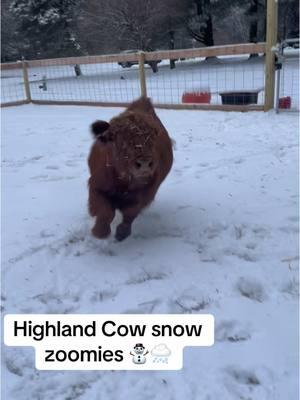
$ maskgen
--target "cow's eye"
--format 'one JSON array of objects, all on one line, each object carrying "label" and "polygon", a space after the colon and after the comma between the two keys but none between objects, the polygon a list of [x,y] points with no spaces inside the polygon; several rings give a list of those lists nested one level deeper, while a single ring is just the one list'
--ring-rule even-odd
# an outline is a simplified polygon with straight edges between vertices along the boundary
[{"label": "cow's eye", "polygon": [[138,169],[141,168],[141,163],[138,161],[136,161],[135,164]]},{"label": "cow's eye", "polygon": [[150,161],[149,164],[150,169],[153,165],[153,161]]}]

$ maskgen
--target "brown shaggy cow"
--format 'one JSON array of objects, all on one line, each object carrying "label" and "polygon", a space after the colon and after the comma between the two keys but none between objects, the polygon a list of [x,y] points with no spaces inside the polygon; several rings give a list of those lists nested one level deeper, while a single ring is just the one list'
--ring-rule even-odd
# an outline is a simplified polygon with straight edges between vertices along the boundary
[{"label": "brown shaggy cow", "polygon": [[123,112],[108,123],[104,121],[97,121],[92,124],[91,129],[96,139],[92,147],[88,162],[90,171],[89,186],[89,209],[91,216],[96,216],[96,221],[91,233],[98,238],[105,238],[110,235],[111,231],[110,225],[114,218],[116,209],[120,210],[123,216],[123,221],[118,226],[116,232],[116,240],[123,240],[131,234],[131,225],[142,209],[152,202],[160,185],[167,175],[171,168],[173,160],[172,143],[167,132],[155,112],[150,99],[142,97],[134,102]]}]

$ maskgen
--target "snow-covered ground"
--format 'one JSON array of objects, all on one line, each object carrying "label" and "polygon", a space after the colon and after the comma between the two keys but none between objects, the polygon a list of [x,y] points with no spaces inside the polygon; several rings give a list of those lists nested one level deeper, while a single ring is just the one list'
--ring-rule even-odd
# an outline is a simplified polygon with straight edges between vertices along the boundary
[{"label": "snow-covered ground", "polygon": [[[259,92],[258,99],[258,104],[264,104],[264,83],[265,77],[263,56],[249,60],[248,55],[235,57],[221,57],[209,60],[199,59],[190,59],[177,62],[176,69],[170,70],[167,59],[158,65],[159,70],[155,75],[147,64],[146,67],[146,77],[148,94],[157,103],[172,103],[177,104],[182,102],[182,96],[185,91],[204,90],[208,88],[212,94],[211,103],[216,104],[222,104],[220,92],[225,91],[240,91],[255,90]],[[140,95],[138,68],[136,65],[124,69],[116,63],[109,63],[105,64],[90,64],[81,66],[83,76],[75,77],[74,65],[66,66],[37,67],[29,69],[29,76],[32,99],[37,100],[45,100],[121,102],[129,102]],[[299,109],[299,59],[294,55],[286,60],[281,76],[280,97],[291,96],[293,108]],[[25,99],[22,70],[3,71],[1,80],[2,88],[2,102],[6,102]],[[43,90],[43,82],[45,82],[47,90]]]},{"label": "snow-covered ground", "polygon": [[88,132],[88,125],[96,119],[109,119],[121,109],[42,106],[29,105],[4,109],[2,113],[2,305],[5,313],[211,313],[216,317],[215,345],[209,348],[186,348],[183,370],[174,372],[101,372],[97,371],[59,372],[39,371],[35,370],[33,349],[5,347],[2,359],[3,381],[3,400],[185,400],[296,400],[298,392],[298,118],[295,114],[202,112],[198,111],[157,111],[176,143],[174,167],[160,189],[155,201],[135,222],[132,236],[121,244],[113,240],[99,241],[90,236],[91,220],[87,212],[87,157],[92,140]]}]

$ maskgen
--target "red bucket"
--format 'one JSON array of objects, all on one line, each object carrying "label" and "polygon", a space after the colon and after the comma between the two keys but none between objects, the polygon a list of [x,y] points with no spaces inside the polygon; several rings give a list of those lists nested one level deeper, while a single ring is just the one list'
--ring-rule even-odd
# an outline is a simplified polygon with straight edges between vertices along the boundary
[{"label": "red bucket", "polygon": [[187,92],[183,93],[182,98],[182,102],[185,103],[195,103],[206,104],[210,104],[211,98],[211,93],[207,91],[197,91],[193,92]]},{"label": "red bucket", "polygon": [[279,98],[279,108],[282,109],[290,109],[291,107],[291,98],[292,97],[289,96],[285,97]]}]

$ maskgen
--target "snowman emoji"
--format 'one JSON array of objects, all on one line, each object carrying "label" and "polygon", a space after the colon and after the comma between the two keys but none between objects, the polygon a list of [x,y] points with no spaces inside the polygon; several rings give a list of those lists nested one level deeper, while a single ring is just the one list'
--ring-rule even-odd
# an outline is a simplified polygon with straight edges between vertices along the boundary
[{"label": "snowman emoji", "polygon": [[130,352],[130,355],[133,356],[132,361],[136,364],[145,364],[146,362],[146,358],[145,356],[150,352],[148,351],[145,352],[145,347],[140,343],[139,343],[135,345],[133,349],[134,353]]}]

